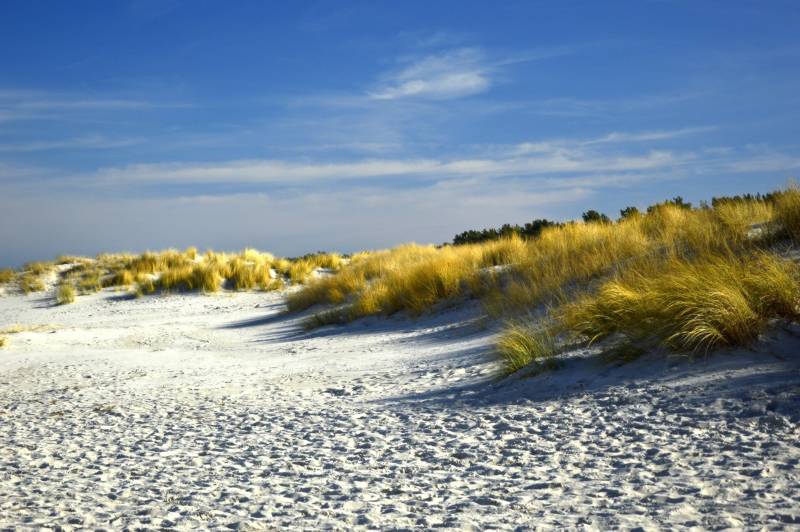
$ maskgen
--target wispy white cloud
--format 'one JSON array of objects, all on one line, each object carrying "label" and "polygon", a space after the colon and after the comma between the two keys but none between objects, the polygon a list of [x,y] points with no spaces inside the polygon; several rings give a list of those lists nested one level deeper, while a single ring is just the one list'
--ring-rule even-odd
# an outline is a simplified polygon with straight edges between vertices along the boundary
[{"label": "wispy white cloud", "polygon": [[[277,158],[219,160],[211,162],[162,162],[129,164],[70,174],[60,173],[59,181],[89,187],[132,187],[165,184],[188,186],[223,185],[268,186],[275,190],[296,187],[333,186],[351,189],[356,186],[390,187],[401,181],[418,188],[433,182],[443,183],[474,179],[531,179],[547,187],[592,187],[615,186],[627,182],[668,179],[680,175],[706,175],[729,172],[771,172],[790,171],[800,168],[800,159],[790,155],[757,149],[738,150],[730,148],[723,150],[692,149],[678,146],[667,149],[657,147],[659,142],[710,131],[713,126],[631,132],[617,132],[586,139],[548,139],[505,146],[469,146],[469,152],[478,156],[422,157],[402,154],[391,145],[337,145],[336,158],[325,158],[329,146],[324,146],[313,159]],[[65,148],[126,146],[136,139],[111,140],[100,137],[86,137],[57,142],[45,142],[0,146],[0,152],[25,151]],[[342,151],[348,147],[355,153],[374,151],[373,156],[342,158]],[[7,181],[19,175],[19,168],[9,168],[1,173]],[[373,157],[386,150],[396,151],[393,157]]]},{"label": "wispy white cloud", "polygon": [[369,93],[370,97],[377,100],[391,100],[409,97],[422,97],[434,99],[457,98],[485,92],[491,85],[483,52],[475,48],[463,48],[424,57],[413,62],[398,72],[386,76],[376,89]]},{"label": "wispy white cloud", "polygon": [[759,155],[730,162],[723,165],[729,171],[740,173],[784,172],[795,171],[800,168],[800,157],[796,157],[783,154],[778,154],[774,153],[769,155]]},{"label": "wispy white cloud", "polygon": [[81,180],[107,184],[132,185],[145,183],[198,184],[222,183],[227,184],[255,183],[289,185],[325,181],[369,180],[392,177],[445,179],[468,176],[505,177],[568,173],[626,172],[668,167],[684,164],[693,158],[687,154],[676,154],[666,151],[652,151],[637,155],[603,155],[562,151],[527,157],[467,159],[368,159],[349,162],[315,162],[309,163],[278,160],[238,160],[215,163],[183,163],[139,164],[116,168],[101,169],[91,176],[83,176]]},{"label": "wispy white cloud", "polygon": [[[393,100],[416,97],[437,100],[457,98],[478,94],[488,91],[497,81],[497,74],[506,67],[517,64],[554,58],[575,53],[586,46],[560,46],[555,47],[518,51],[499,55],[478,47],[463,47],[446,50],[420,57],[403,58],[404,68],[384,74],[374,89],[367,92],[370,98],[376,100]],[[443,36],[435,34],[432,38],[426,41],[426,46],[432,46],[445,40]]]},{"label": "wispy white cloud", "polygon": [[608,143],[635,142],[642,142],[673,139],[707,132],[715,130],[716,126],[704,126],[702,127],[691,127],[671,130],[648,131],[632,133],[628,133],[614,132],[599,138],[583,141],[584,145]]},{"label": "wispy white cloud", "polygon": [[716,130],[716,126],[703,126],[701,127],[691,127],[669,130],[630,132],[614,132],[598,137],[586,139],[575,138],[571,139],[550,139],[542,141],[523,142],[516,145],[512,148],[511,153],[519,155],[535,153],[576,153],[583,148],[596,145],[611,144],[631,144],[647,142],[669,140]]},{"label": "wispy white cloud", "polygon": [[160,108],[181,108],[192,106],[182,102],[160,102],[135,99],[100,97],[82,94],[55,93],[33,90],[0,89],[0,122],[48,119],[63,117],[70,113],[98,111],[109,112],[114,111],[118,112]]},{"label": "wispy white cloud", "polygon": [[141,144],[144,140],[135,138],[121,139],[110,139],[103,136],[86,136],[60,140],[36,141],[4,144],[0,144],[0,152],[11,153],[44,151],[70,149],[110,149],[126,147]]}]

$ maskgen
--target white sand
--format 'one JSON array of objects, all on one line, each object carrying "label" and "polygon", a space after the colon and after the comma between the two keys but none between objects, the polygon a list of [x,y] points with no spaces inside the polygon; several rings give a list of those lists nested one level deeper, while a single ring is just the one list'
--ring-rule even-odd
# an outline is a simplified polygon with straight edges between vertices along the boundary
[{"label": "white sand", "polygon": [[128,300],[108,291],[64,307],[52,307],[52,294],[0,297],[0,329],[15,323],[49,326],[8,336],[11,344],[0,352],[0,527],[151,528],[422,528],[479,529],[677,527],[787,528],[800,521],[800,339],[791,331],[776,333],[751,351],[723,354],[695,363],[651,355],[621,368],[607,364],[588,352],[576,352],[557,373],[527,379],[491,380],[496,368],[489,355],[492,333],[475,320],[476,310],[468,306],[419,319],[375,319],[305,335],[294,318],[279,317],[281,294],[179,295]]}]

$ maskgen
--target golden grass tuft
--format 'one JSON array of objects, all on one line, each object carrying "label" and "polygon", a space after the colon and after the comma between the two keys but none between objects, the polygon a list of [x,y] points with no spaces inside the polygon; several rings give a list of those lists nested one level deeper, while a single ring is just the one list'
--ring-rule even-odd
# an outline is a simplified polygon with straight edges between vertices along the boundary
[{"label": "golden grass tuft", "polygon": [[229,278],[233,289],[238,290],[249,290],[258,287],[265,287],[269,285],[271,281],[270,264],[267,260],[251,257],[248,261],[246,253],[241,256],[236,257],[229,262],[230,273]]},{"label": "golden grass tuft", "polygon": [[77,274],[78,278],[75,284],[80,293],[84,293],[98,292],[103,288],[102,275],[103,271],[94,265],[92,265],[80,270]]},{"label": "golden grass tuft", "polygon": [[311,276],[315,268],[314,263],[304,259],[294,260],[289,266],[287,273],[290,281],[293,283],[301,284],[306,282]]},{"label": "golden grass tuft", "polygon": [[30,273],[26,273],[21,276],[19,281],[20,287],[26,295],[33,292],[45,291],[46,287],[42,279],[38,276]]},{"label": "golden grass tuft", "polygon": [[63,282],[58,285],[56,293],[56,299],[57,303],[61,305],[73,303],[75,300],[75,291],[72,285],[68,282]]},{"label": "golden grass tuft", "polygon": [[555,357],[557,353],[557,343],[545,326],[517,321],[513,321],[505,327],[496,344],[496,348],[499,356],[503,362],[506,372],[511,373],[534,364],[536,369],[551,369],[556,366]]},{"label": "golden grass tuft", "polygon": [[17,273],[12,269],[0,269],[0,284],[8,283],[14,279]]},{"label": "golden grass tuft", "polygon": [[[396,270],[408,267],[425,259],[436,256],[437,250],[432,246],[422,246],[414,244],[406,244],[390,250],[357,253],[333,276],[319,278],[310,282],[302,290],[290,294],[287,298],[288,307],[292,311],[303,310],[317,304],[341,303],[355,294],[366,290],[371,280],[388,275]],[[362,294],[360,306],[367,306],[367,299],[374,298],[375,294]],[[308,272],[307,268],[302,272],[303,276]],[[384,289],[376,287],[374,291],[380,291]]]},{"label": "golden grass tuft", "polygon": [[0,336],[0,348],[4,348],[8,343],[7,338],[3,336]]},{"label": "golden grass tuft", "polygon": [[104,287],[123,286],[129,286],[134,284],[137,276],[131,270],[125,269],[117,271],[101,281]]},{"label": "golden grass tuft", "polygon": [[54,263],[48,262],[39,261],[37,262],[32,262],[26,263],[23,267],[23,271],[35,275],[41,275],[48,272],[52,271],[55,267]]},{"label": "golden grass tuft", "polygon": [[706,257],[693,261],[674,258],[664,263],[653,263],[627,271],[603,283],[597,291],[563,307],[560,312],[563,327],[593,342],[619,333],[635,342],[658,343],[679,351],[698,352],[725,346],[748,345],[756,339],[771,318],[797,319],[800,300],[800,272],[795,264],[768,253],[761,252],[743,257],[728,255]]},{"label": "golden grass tuft", "polygon": [[195,265],[192,270],[193,282],[193,286],[205,293],[219,292],[223,278],[220,271],[220,268],[213,264],[204,264],[202,265]]},{"label": "golden grass tuft", "polygon": [[781,233],[796,242],[800,242],[800,187],[793,185],[785,190],[778,192],[774,208],[774,222],[777,232]]}]

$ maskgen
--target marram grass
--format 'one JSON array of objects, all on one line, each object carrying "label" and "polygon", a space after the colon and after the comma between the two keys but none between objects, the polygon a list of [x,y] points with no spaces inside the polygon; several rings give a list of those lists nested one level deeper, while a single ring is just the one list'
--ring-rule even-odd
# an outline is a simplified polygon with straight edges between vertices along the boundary
[{"label": "marram grass", "polygon": [[[698,209],[666,203],[614,223],[569,223],[544,229],[536,239],[525,240],[515,237],[476,244],[440,247],[408,244],[389,250],[356,253],[348,258],[321,252],[293,259],[279,258],[249,248],[234,254],[207,252],[201,255],[195,248],[133,254],[103,254],[94,259],[62,256],[57,262],[70,268],[61,274],[81,293],[111,286],[133,287],[138,295],[162,291],[273,290],[287,283],[304,285],[286,297],[290,312],[323,306],[307,320],[311,327],[354,320],[364,316],[401,312],[416,315],[435,309],[439,303],[464,297],[479,298],[490,315],[509,321],[496,347],[509,372],[533,363],[550,362],[559,350],[557,338],[593,342],[621,335],[628,345],[662,345],[678,351],[701,352],[727,345],[745,345],[754,341],[772,318],[798,319],[798,273],[795,264],[775,254],[775,243],[800,240],[800,190],[792,187],[771,195],[768,201],[760,199],[730,201]],[[53,263],[29,263],[18,273],[7,273],[8,282],[16,280],[24,291],[45,289],[41,276],[55,268]],[[517,317],[550,307],[549,322],[533,324]],[[319,268],[328,271],[323,275],[314,275]]]},{"label": "marram grass", "polygon": [[675,350],[689,352],[704,352],[723,346],[746,345],[756,340],[771,318],[797,319],[800,300],[800,271],[794,263],[765,252],[742,256],[725,255],[705,257],[692,261],[673,258],[663,264],[653,263],[629,270],[603,283],[597,290],[573,303],[566,304],[560,310],[560,323],[564,329],[594,342],[618,333],[636,342],[663,344]]},{"label": "marram grass", "polygon": [[0,269],[0,284],[5,284],[10,282],[14,279],[16,274],[13,269]]},{"label": "marram grass", "polygon": [[44,291],[46,287],[42,279],[38,276],[34,274],[30,273],[24,273],[20,278],[20,287],[25,294],[36,292]]},{"label": "marram grass", "polygon": [[647,214],[629,218],[613,224],[573,223],[547,228],[533,241],[511,238],[477,244],[442,247],[407,245],[391,250],[357,255],[334,276],[311,281],[301,290],[287,297],[290,311],[302,310],[320,304],[346,304],[348,308],[337,313],[352,319],[374,314],[390,314],[400,311],[419,314],[433,308],[439,301],[464,296],[480,297],[489,313],[498,317],[513,315],[541,304],[552,303],[577,288],[585,288],[602,278],[639,261],[652,257],[663,260],[673,257],[695,257],[722,252],[750,250],[757,245],[749,235],[749,228],[754,223],[771,221],[773,206],[761,201],[722,205],[716,209],[687,209],[671,205],[660,205]]},{"label": "marram grass", "polygon": [[56,292],[56,300],[59,305],[69,304],[75,302],[75,291],[72,285],[68,282],[63,282],[58,285]]},{"label": "marram grass", "polygon": [[[138,296],[160,292],[168,293],[173,292],[196,291],[211,293],[224,289],[272,291],[286,286],[281,274],[292,277],[293,283],[302,283],[309,279],[317,268],[338,269],[346,261],[339,254],[320,253],[297,259],[277,259],[271,254],[248,248],[237,254],[219,253],[210,250],[201,255],[196,248],[191,247],[183,251],[173,249],[157,252],[147,251],[139,255],[124,253],[103,253],[93,259],[82,257],[62,256],[56,261],[60,267],[62,284],[69,283],[78,294],[87,294],[111,287],[119,287],[129,289]],[[41,275],[55,269],[54,263],[28,263],[19,275],[9,269],[9,281],[17,278],[22,289],[27,292],[45,290]]]},{"label": "marram grass", "polygon": [[[345,322],[364,316],[404,311],[414,316],[435,307],[441,301],[461,297],[478,297],[490,315],[511,320],[498,340],[497,352],[510,372],[540,360],[550,360],[559,349],[557,338],[595,342],[619,334],[630,352],[641,353],[640,345],[661,345],[682,352],[703,352],[723,346],[747,345],[755,340],[772,318],[798,319],[798,274],[796,265],[770,251],[777,238],[800,240],[800,191],[791,187],[772,196],[769,201],[760,199],[726,202],[697,209],[667,203],[655,206],[644,213],[609,224],[573,223],[547,228],[534,240],[509,239],[455,247],[403,246],[392,250],[358,254],[334,276],[314,280],[287,298],[290,311],[331,304],[306,320],[309,327]],[[549,323],[532,325],[513,317],[550,306]]]},{"label": "marram grass", "polygon": [[513,321],[504,328],[496,344],[497,352],[503,362],[506,372],[511,373],[535,364],[535,369],[552,369],[555,365],[555,357],[558,349],[556,341],[544,325],[533,322]]}]

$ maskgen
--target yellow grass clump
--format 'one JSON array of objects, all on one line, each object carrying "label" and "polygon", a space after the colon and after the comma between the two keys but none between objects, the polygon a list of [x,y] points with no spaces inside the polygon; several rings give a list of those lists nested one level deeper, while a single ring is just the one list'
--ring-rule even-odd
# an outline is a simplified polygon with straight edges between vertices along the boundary
[{"label": "yellow grass clump", "polygon": [[536,369],[552,369],[555,365],[555,356],[557,352],[557,344],[554,338],[545,326],[519,321],[514,321],[508,324],[500,336],[496,345],[498,353],[501,358],[508,373],[512,373],[532,364],[537,365]]},{"label": "yellow grass clump", "polygon": [[79,292],[84,293],[96,292],[101,290],[103,286],[102,277],[102,271],[94,265],[91,265],[78,271],[78,280],[75,282]]},{"label": "yellow grass clump", "polygon": [[300,284],[307,281],[315,269],[313,262],[303,259],[298,259],[300,260],[293,261],[288,268],[287,274],[292,283],[296,283]]},{"label": "yellow grass clump", "polygon": [[693,261],[674,258],[662,264],[655,263],[627,271],[603,283],[596,292],[561,308],[561,322],[564,328],[593,342],[618,333],[635,342],[658,343],[679,351],[698,352],[723,346],[746,345],[755,340],[771,318],[797,319],[800,300],[800,271],[795,264],[768,253],[761,252],[745,256],[726,255],[706,257]]},{"label": "yellow grass clump", "polygon": [[57,288],[56,295],[56,300],[59,305],[67,304],[75,302],[75,291],[72,285],[68,282],[61,282]]},{"label": "yellow grass clump", "polygon": [[150,293],[156,290],[162,290],[166,292],[177,291],[186,291],[199,290],[205,292],[215,292],[219,290],[221,285],[222,279],[217,270],[213,265],[196,265],[192,266],[182,266],[169,269],[163,272],[154,283],[148,278],[144,279],[142,285],[145,292]]},{"label": "yellow grass clump", "polygon": [[43,281],[39,276],[30,273],[26,273],[21,276],[19,281],[20,287],[26,295],[30,293],[35,292],[44,291],[46,287]]},{"label": "yellow grass clump", "polygon": [[287,299],[288,308],[292,311],[304,310],[316,304],[335,303],[340,303],[353,294],[364,289],[369,281],[396,269],[404,267],[436,254],[436,249],[432,246],[421,246],[414,244],[407,244],[391,250],[386,250],[371,252],[362,252],[354,255],[348,264],[342,267],[336,275],[320,278],[311,282],[301,290],[290,294]]},{"label": "yellow grass clump", "polygon": [[243,253],[242,256],[236,257],[229,262],[229,268],[230,270],[229,279],[232,284],[232,288],[236,290],[246,290],[253,289],[257,287],[266,287],[271,283],[270,263],[268,259],[251,255],[248,259],[247,253]]},{"label": "yellow grass clump", "polygon": [[12,269],[0,269],[0,284],[8,283],[14,279],[16,272]]},{"label": "yellow grass clump", "polygon": [[55,266],[52,262],[45,262],[40,261],[36,262],[32,262],[26,263],[23,267],[23,271],[33,275],[41,275],[49,272],[53,270]]},{"label": "yellow grass clump", "polygon": [[774,208],[774,222],[777,232],[782,233],[796,242],[800,242],[800,187],[794,185],[778,193]]}]

